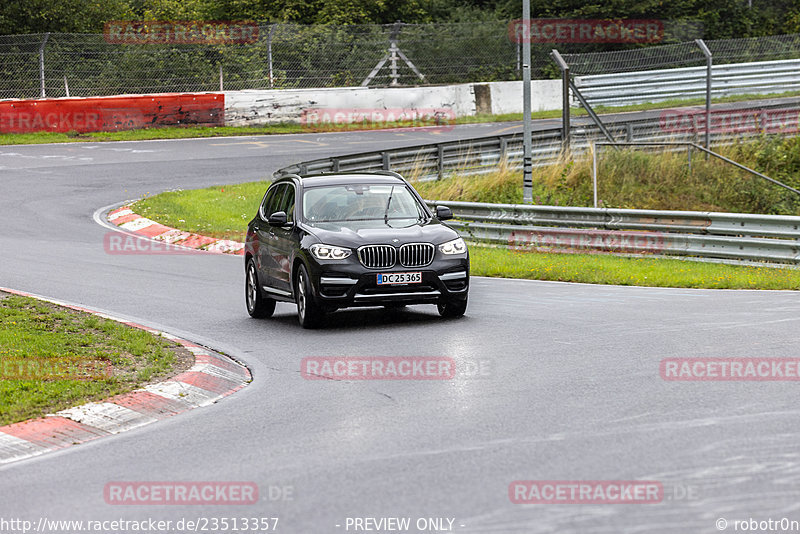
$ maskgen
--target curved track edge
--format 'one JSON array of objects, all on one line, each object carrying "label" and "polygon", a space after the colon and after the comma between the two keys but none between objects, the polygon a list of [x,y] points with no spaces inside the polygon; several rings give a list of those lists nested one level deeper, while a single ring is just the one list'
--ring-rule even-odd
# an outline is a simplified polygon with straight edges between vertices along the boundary
[{"label": "curved track edge", "polygon": [[0,286],[0,291],[15,295],[30,297],[118,322],[176,342],[194,354],[195,362],[190,369],[166,380],[98,402],[93,402],[64,410],[39,418],[0,427],[0,466],[86,442],[142,427],[190,410],[213,404],[247,386],[253,379],[247,367],[222,354],[172,334],[84,307]]}]

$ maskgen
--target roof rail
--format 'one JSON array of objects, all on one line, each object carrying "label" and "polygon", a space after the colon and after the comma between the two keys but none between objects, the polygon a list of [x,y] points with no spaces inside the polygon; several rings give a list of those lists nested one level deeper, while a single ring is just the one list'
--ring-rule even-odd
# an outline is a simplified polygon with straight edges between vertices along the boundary
[{"label": "roof rail", "polygon": [[296,173],[285,173],[280,175],[277,179],[289,178],[293,178],[302,179],[302,178],[303,177]]},{"label": "roof rail", "polygon": [[386,170],[378,170],[376,171],[371,171],[375,174],[379,174],[391,176],[402,179],[404,180],[403,176],[398,173],[394,171]]}]

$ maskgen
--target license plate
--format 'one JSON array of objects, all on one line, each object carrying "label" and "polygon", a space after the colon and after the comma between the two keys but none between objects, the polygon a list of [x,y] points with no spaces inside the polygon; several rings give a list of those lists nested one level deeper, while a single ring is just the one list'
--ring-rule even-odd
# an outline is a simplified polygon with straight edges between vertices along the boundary
[{"label": "license plate", "polygon": [[412,272],[408,273],[383,273],[377,274],[377,285],[400,284],[417,284],[422,282],[421,272]]}]

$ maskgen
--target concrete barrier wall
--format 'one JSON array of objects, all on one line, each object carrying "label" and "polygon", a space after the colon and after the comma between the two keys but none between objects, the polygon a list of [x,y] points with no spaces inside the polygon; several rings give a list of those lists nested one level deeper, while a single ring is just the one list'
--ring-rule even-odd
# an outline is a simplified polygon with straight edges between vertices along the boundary
[{"label": "concrete barrier wall", "polygon": [[[232,126],[275,124],[283,122],[300,123],[309,110],[421,110],[444,109],[452,116],[461,117],[485,114],[522,113],[522,81],[490,82],[483,84],[464,84],[445,86],[390,88],[365,88],[361,87],[345,88],[282,90],[254,90],[225,92],[225,123]],[[536,111],[561,109],[561,86],[559,80],[532,80],[532,109]]]},{"label": "concrete barrier wall", "polygon": [[[522,93],[523,85],[521,81],[509,81],[507,82],[494,82],[490,83],[492,97],[491,106],[491,114],[522,113],[523,109]],[[562,102],[561,80],[533,80],[531,84],[531,99],[532,111],[539,111],[560,110]]]},{"label": "concrete barrier wall", "polygon": [[176,94],[132,95],[109,97],[41,99],[37,100],[12,100],[0,102],[0,133],[25,133],[41,131],[62,132],[76,131],[81,133],[103,131],[114,131],[163,126],[222,126],[224,122],[224,96],[220,94],[201,94]]},{"label": "concrete barrier wall", "polygon": [[[41,131],[64,132],[112,131],[164,126],[224,126],[264,125],[282,123],[304,123],[312,110],[317,121],[321,115],[337,116],[337,122],[358,121],[374,116],[373,120],[390,122],[418,114],[427,117],[434,115],[444,120],[481,114],[522,113],[522,82],[513,81],[443,86],[387,88],[333,88],[286,90],[253,90],[217,93],[130,95],[103,97],[0,101],[0,133],[21,133]],[[536,111],[561,109],[560,80],[532,81],[532,109]]]}]

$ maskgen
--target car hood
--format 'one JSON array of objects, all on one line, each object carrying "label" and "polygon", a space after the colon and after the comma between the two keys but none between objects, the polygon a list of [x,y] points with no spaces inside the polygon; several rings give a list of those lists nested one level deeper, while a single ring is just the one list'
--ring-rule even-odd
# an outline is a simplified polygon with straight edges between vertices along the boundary
[{"label": "car hood", "polygon": [[355,248],[365,245],[374,244],[391,244],[397,246],[407,243],[424,242],[440,244],[456,238],[458,234],[452,229],[434,218],[426,222],[422,222],[402,220],[390,220],[386,222],[379,220],[348,222],[346,227],[338,223],[318,223],[306,226],[309,232],[315,235],[320,241],[327,244]]}]

